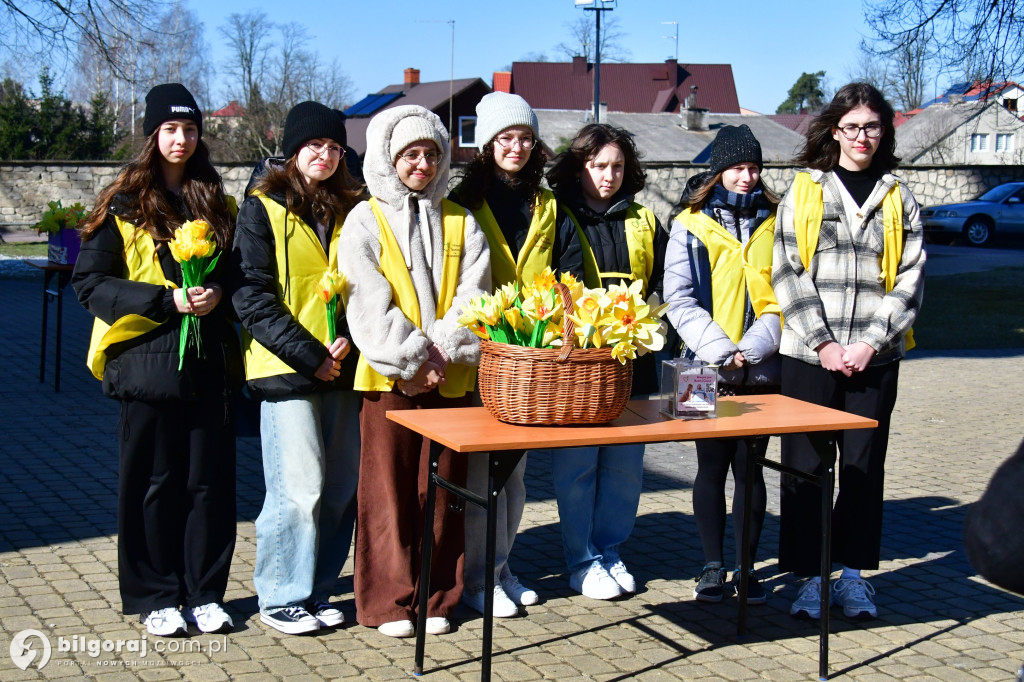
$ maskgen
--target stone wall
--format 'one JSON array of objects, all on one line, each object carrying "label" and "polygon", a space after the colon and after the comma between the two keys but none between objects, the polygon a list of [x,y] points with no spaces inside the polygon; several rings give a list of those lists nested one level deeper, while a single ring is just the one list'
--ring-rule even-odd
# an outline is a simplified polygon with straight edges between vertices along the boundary
[{"label": "stone wall", "polygon": [[[113,180],[121,164],[102,162],[59,162],[44,164],[24,162],[5,162],[0,165],[0,228],[24,228],[38,221],[48,201],[59,199],[66,205],[78,201],[90,207],[99,191]],[[986,190],[1004,182],[1024,180],[1024,166],[917,166],[901,168],[898,173],[923,206],[974,199]],[[681,194],[686,181],[707,167],[684,164],[648,163],[648,184],[637,200],[653,209],[659,219],[665,220]],[[253,167],[251,163],[218,165],[218,169],[224,178],[226,191],[240,198]],[[794,166],[769,165],[764,173],[767,185],[781,194],[788,187],[796,171]],[[460,174],[457,167],[452,175]]]}]

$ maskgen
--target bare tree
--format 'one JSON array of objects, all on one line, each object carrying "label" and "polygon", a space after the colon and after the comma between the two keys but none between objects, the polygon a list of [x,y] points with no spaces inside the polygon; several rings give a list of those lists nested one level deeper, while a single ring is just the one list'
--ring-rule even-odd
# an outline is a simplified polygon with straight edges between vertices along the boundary
[{"label": "bare tree", "polygon": [[147,33],[162,33],[161,22],[164,10],[169,3],[164,0],[156,0],[146,3],[146,12],[139,11],[132,0],[82,0],[75,2],[68,0],[0,0],[0,57],[6,56],[45,58],[49,64],[62,57],[71,62],[77,54],[79,42],[89,44],[113,72],[126,79],[129,75],[122,46]]},{"label": "bare tree", "polygon": [[[204,56],[208,51],[203,34],[203,26],[196,12],[184,6],[180,0],[175,0],[159,18],[160,32],[143,32],[128,39],[122,35],[108,46],[108,54],[113,54],[120,65],[116,70],[92,42],[83,41],[79,45],[71,91],[74,98],[80,101],[88,100],[98,93],[103,93],[116,115],[115,133],[126,131],[134,137],[145,91],[153,85],[164,82],[181,82],[194,94],[200,103],[207,103],[207,84],[210,68]],[[150,10],[144,0],[125,1],[121,7],[108,13],[109,20],[117,25],[130,26],[133,15]]]},{"label": "bare tree", "polygon": [[[935,53],[940,69],[986,80],[1004,79],[1019,73],[1024,66],[1024,0],[866,0],[865,5],[865,19],[879,39],[878,53],[899,58],[902,52],[912,61],[921,41],[934,39]],[[909,99],[914,99],[912,86]],[[920,90],[923,95],[923,83]]]},{"label": "bare tree", "polygon": [[[596,56],[595,20],[589,11],[572,21],[566,22],[564,26],[569,37],[567,41],[558,44],[554,49],[570,58],[581,56],[588,62],[594,61]],[[626,36],[620,29],[618,19],[606,12],[602,12],[600,52],[602,62],[626,62],[631,56],[630,51],[623,46],[622,41]]]},{"label": "bare tree", "polygon": [[314,100],[339,110],[353,99],[352,84],[336,60],[327,65],[321,63],[319,55],[301,48],[307,43],[308,29],[296,22],[280,25],[272,23],[263,12],[253,11],[244,15],[231,14],[221,32],[232,47],[232,53],[224,67],[239,84],[235,97],[245,106],[245,115],[230,127],[216,132],[213,137],[224,143],[217,145],[219,153],[240,160],[249,160],[278,154],[287,110],[303,100]]}]

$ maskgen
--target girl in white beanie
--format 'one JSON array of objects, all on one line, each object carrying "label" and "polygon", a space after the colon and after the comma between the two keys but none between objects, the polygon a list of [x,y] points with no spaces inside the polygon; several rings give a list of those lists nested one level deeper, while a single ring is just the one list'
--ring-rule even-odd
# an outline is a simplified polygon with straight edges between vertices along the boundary
[{"label": "girl in white beanie", "polygon": [[[521,96],[494,91],[482,98],[476,108],[477,118],[476,130],[479,152],[471,162],[451,198],[471,210],[486,235],[490,248],[493,287],[532,282],[535,275],[549,267],[556,271],[569,272],[582,279],[583,259],[578,233],[570,218],[558,210],[554,195],[540,186],[547,157],[540,142],[537,116]],[[518,614],[518,607],[536,604],[539,599],[536,591],[522,586],[507,564],[526,502],[524,476],[526,459],[524,455],[506,483],[498,501],[498,517],[495,549],[493,614],[497,617],[510,617]],[[466,551],[464,603],[482,613],[484,608],[486,513],[474,505],[466,509]],[[470,490],[486,491],[488,471],[485,458],[472,458],[469,463],[468,479]]]},{"label": "girl in white beanie", "polygon": [[[354,585],[358,622],[393,637],[412,637],[419,596],[419,572],[430,441],[385,418],[386,410],[469,406],[480,351],[477,336],[456,323],[462,305],[491,288],[488,242],[471,214],[445,198],[450,160],[449,136],[437,115],[420,106],[398,106],[378,114],[368,125],[364,175],[372,199],[356,206],[346,219],[339,246],[339,266],[348,279],[347,312],[353,339],[362,352],[356,375],[356,389],[362,391],[361,431],[374,436],[363,440],[360,467]],[[462,594],[463,519],[450,509],[448,493],[438,490],[435,508],[433,567],[426,625],[428,635],[450,632],[449,619]],[[461,486],[465,482],[466,458],[448,451],[441,456],[437,474]],[[457,278],[447,278],[453,257],[457,259]]]}]

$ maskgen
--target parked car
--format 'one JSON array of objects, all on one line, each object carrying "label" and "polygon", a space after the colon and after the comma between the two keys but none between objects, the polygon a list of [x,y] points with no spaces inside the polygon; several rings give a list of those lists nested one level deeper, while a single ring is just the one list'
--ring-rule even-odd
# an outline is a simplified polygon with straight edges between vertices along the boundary
[{"label": "parked car", "polygon": [[1024,182],[1013,182],[1003,184],[989,190],[973,201],[922,208],[921,212],[926,238],[932,241],[951,242],[961,234],[970,245],[979,246],[987,245],[996,233],[1013,233],[1024,234]]}]

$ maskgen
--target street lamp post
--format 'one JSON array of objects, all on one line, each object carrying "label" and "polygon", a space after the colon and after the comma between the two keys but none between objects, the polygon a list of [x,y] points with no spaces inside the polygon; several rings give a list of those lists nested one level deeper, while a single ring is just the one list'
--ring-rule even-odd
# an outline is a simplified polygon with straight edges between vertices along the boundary
[{"label": "street lamp post", "polygon": [[595,11],[595,56],[593,113],[595,123],[600,123],[600,23],[601,12],[614,10],[617,0],[574,0],[576,6],[588,11]]}]

